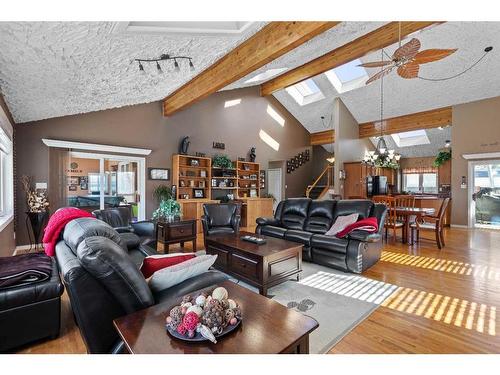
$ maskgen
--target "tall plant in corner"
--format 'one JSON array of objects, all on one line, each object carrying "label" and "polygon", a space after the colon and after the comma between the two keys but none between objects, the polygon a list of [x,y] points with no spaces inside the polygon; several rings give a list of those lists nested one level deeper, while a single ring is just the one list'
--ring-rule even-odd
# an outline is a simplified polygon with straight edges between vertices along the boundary
[{"label": "tall plant in corner", "polygon": [[153,220],[172,220],[177,217],[181,216],[181,211],[180,204],[174,199],[171,197],[173,196],[171,187],[164,185],[160,185],[156,187],[153,193],[154,198],[159,202],[159,206],[153,213]]}]

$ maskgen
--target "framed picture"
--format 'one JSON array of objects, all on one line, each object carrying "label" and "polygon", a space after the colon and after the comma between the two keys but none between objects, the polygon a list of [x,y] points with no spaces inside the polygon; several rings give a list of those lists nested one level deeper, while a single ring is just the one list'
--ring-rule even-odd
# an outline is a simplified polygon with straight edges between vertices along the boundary
[{"label": "framed picture", "polygon": [[202,180],[200,182],[199,180],[198,187],[201,188],[205,188],[205,182],[206,181]]},{"label": "framed picture", "polygon": [[80,189],[83,190],[88,190],[88,178],[87,176],[83,176],[81,177],[80,178]]},{"label": "framed picture", "polygon": [[207,174],[206,170],[201,170],[200,173],[200,177],[206,178],[207,176]]},{"label": "framed picture", "polygon": [[69,176],[67,179],[67,185],[79,185],[80,183],[80,177],[74,176]]},{"label": "framed picture", "polygon": [[197,159],[190,159],[190,165],[193,166],[198,167],[199,165],[199,160]]},{"label": "framed picture", "polygon": [[217,181],[216,179],[212,179],[211,182],[211,186],[213,187],[217,187]]},{"label": "framed picture", "polygon": [[77,185],[70,185],[69,187],[69,191],[77,191]]},{"label": "framed picture", "polygon": [[193,189],[194,193],[194,198],[204,198],[204,190],[202,189]]},{"label": "framed picture", "polygon": [[250,167],[251,166],[247,165],[242,166],[245,168],[242,168],[246,171],[250,171]]},{"label": "framed picture", "polygon": [[165,180],[165,181],[170,179],[170,170],[167,168],[148,168],[149,174],[149,179],[152,180]]}]

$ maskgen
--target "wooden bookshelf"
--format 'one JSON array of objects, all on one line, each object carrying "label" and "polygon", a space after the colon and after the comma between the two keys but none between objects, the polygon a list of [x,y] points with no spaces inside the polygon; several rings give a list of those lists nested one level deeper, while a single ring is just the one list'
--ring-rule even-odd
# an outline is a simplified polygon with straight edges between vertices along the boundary
[{"label": "wooden bookshelf", "polygon": [[237,192],[238,188],[237,177],[237,172],[235,168],[228,168],[212,167],[211,186],[211,195],[212,199],[220,199],[228,194],[233,194],[235,199],[238,197]]},{"label": "wooden bookshelf", "polygon": [[255,198],[260,197],[260,185],[259,181],[260,171],[260,163],[241,161],[236,161],[237,190],[237,194],[238,198],[249,198],[253,197]]},{"label": "wooden bookshelf", "polygon": [[[210,192],[211,172],[211,159],[206,157],[200,157],[188,155],[177,155],[173,155],[172,170],[172,184],[177,186],[176,198],[178,201],[198,199],[201,200],[206,199],[210,199],[211,191]],[[203,190],[203,197],[195,197],[195,190]]]}]

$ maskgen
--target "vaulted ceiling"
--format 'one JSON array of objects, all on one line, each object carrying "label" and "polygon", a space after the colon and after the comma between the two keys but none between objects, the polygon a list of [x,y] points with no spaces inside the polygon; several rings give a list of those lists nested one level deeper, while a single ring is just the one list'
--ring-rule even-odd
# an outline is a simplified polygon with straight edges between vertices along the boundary
[{"label": "vaulted ceiling", "polygon": [[[262,22],[205,23],[201,25],[187,22],[176,24],[157,23],[153,24],[100,22],[0,22],[0,88],[16,122],[21,123],[36,120],[161,100],[262,28],[266,24]],[[468,67],[481,56],[485,47],[490,45],[495,48],[483,61],[464,75],[448,81],[434,82],[417,79],[405,80],[393,73],[385,78],[385,94],[384,113],[387,118],[500,95],[500,77],[496,72],[500,62],[500,22],[448,22],[417,33],[423,48],[459,48],[456,53],[441,61],[423,65],[420,72],[422,77],[439,78],[453,75]],[[326,129],[320,117],[325,115],[325,124],[329,123],[334,99],[339,96],[358,122],[376,121],[380,115],[380,82],[342,93],[338,92],[322,73],[313,79],[326,98],[301,107],[284,89],[273,94],[311,133]],[[229,86],[225,90],[260,84],[261,82],[245,83],[251,78],[270,69],[292,69],[355,39],[383,25],[381,22],[343,22]],[[192,56],[196,70],[191,71],[181,63],[181,72],[175,72],[172,65],[164,65],[164,74],[158,74],[154,65],[146,66],[147,74],[141,74],[132,59],[157,57],[163,53]],[[448,135],[442,132],[429,138],[436,143],[428,147],[426,153],[434,152]],[[361,59],[366,61],[379,60],[380,50]],[[389,55],[398,47],[396,43],[385,50]],[[413,150],[403,150],[411,157]]]}]

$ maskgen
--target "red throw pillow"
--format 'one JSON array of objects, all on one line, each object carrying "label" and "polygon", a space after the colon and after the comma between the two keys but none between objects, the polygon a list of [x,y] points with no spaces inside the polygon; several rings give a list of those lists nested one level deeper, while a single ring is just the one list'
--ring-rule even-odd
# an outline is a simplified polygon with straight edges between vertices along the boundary
[{"label": "red throw pillow", "polygon": [[142,264],[140,269],[142,273],[146,279],[153,275],[158,270],[172,266],[194,258],[195,256],[194,254],[174,253],[173,254],[157,255],[153,255],[145,257]]},{"label": "red throw pillow", "polygon": [[357,221],[357,222],[350,225],[340,232],[336,234],[336,237],[341,238],[345,237],[346,235],[355,230],[362,230],[370,233],[374,233],[378,231],[378,225],[377,218],[375,217],[370,217]]}]

